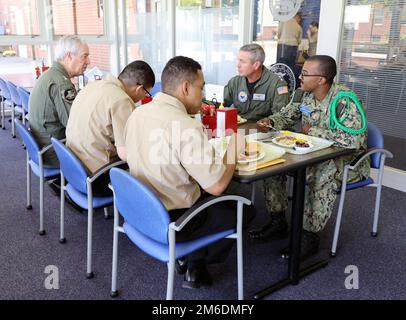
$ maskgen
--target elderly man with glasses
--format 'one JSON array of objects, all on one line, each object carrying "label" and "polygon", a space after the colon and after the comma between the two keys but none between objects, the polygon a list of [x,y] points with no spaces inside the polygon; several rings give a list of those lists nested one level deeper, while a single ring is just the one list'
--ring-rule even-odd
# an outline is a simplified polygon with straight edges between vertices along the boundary
[{"label": "elderly man with glasses", "polygon": [[[124,128],[128,119],[135,107],[135,103],[145,98],[155,83],[155,76],[153,71],[147,63],[142,61],[134,61],[125,67],[117,78],[108,74],[105,80],[97,81],[89,84],[79,92],[72,106],[66,130],[67,145],[84,164],[92,174],[105,165],[118,160],[126,160],[126,151],[124,141]],[[93,191],[94,195],[105,195],[111,192],[108,187],[109,179],[108,172],[95,182]]]},{"label": "elderly man with glasses", "polygon": [[[334,83],[334,78],[336,74],[336,63],[333,58],[323,55],[316,55],[311,57],[305,62],[300,76],[301,86],[295,93],[290,103],[279,112],[257,122],[259,130],[267,132],[273,127],[277,129],[291,129],[296,122],[301,122],[303,134],[323,138],[334,142],[335,146],[354,149],[357,151],[352,155],[331,160],[308,168],[307,172],[304,221],[303,226],[303,236],[301,250],[301,258],[303,259],[318,252],[319,240],[317,233],[323,229],[331,215],[337,195],[335,191],[341,184],[344,165],[349,163],[367,148],[367,131],[360,134],[352,134],[338,128],[334,130],[329,127],[330,112],[329,106],[339,92],[350,92],[345,86]],[[250,238],[257,239],[283,237],[287,235],[287,225],[285,214],[288,204],[286,188],[286,176],[276,176],[266,180],[264,186],[267,209],[270,216],[270,221],[260,229],[249,231]],[[341,99],[336,111],[338,118],[344,119],[343,125],[348,128],[357,129],[362,127],[362,118],[354,102],[351,101],[348,108],[346,99]],[[349,180],[353,182],[368,177],[370,168],[368,159],[350,174]],[[289,252],[285,249],[280,252],[285,257],[289,257]]]}]

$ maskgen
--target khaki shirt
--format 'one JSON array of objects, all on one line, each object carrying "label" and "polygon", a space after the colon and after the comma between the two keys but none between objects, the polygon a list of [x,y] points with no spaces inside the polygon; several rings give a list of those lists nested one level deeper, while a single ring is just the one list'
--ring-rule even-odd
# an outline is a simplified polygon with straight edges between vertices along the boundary
[{"label": "khaki shirt", "polygon": [[303,32],[302,28],[297,22],[294,18],[291,19],[285,22],[280,22],[278,30],[278,44],[282,44],[290,46],[297,46],[301,43],[302,35],[303,37]]},{"label": "khaki shirt", "polygon": [[189,117],[184,105],[177,99],[164,93],[158,93],[151,103],[138,107],[132,114],[127,123],[125,130],[125,144],[127,151],[127,160],[131,173],[149,186],[158,196],[168,210],[190,208],[197,200],[201,194],[199,185],[204,189],[212,186],[220,180],[225,171],[225,167],[220,159],[216,160],[214,149],[208,141],[207,133],[201,123]]},{"label": "khaki shirt", "polygon": [[[67,72],[60,63],[54,62],[53,66],[40,76],[35,85],[30,95],[29,106],[29,120],[31,131],[40,147],[48,146],[51,142],[51,136],[60,139],[65,139],[65,129],[67,124],[71,106],[77,94],[74,86],[71,81]],[[53,150],[52,149],[44,154],[44,164],[51,166],[58,166],[59,163]]]},{"label": "khaki shirt", "polygon": [[264,66],[261,78],[255,85],[253,94],[250,94],[248,90],[247,81],[246,77],[238,76],[233,77],[224,88],[224,95],[225,105],[228,106],[232,105],[239,110],[239,115],[244,118],[250,120],[259,120],[278,112],[279,110],[287,105],[289,101],[289,96],[288,87],[285,81],[277,75],[266,68]]},{"label": "khaki shirt", "polygon": [[111,75],[107,75],[106,80],[97,81],[90,83],[83,89],[78,94],[72,106],[66,130],[67,145],[85,165],[89,171],[93,173],[103,166],[119,159],[117,153],[116,147],[124,147],[124,128],[126,123],[134,108],[134,103],[124,90],[123,84],[116,78]]}]

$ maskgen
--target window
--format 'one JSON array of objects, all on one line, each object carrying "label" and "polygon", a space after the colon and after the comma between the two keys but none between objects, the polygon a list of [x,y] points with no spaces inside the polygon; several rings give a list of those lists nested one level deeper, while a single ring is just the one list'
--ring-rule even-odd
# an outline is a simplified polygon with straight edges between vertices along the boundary
[{"label": "window", "polygon": [[176,53],[186,55],[198,61],[202,66],[206,83],[226,84],[230,78],[236,74],[236,54],[239,48],[238,38],[239,18],[239,1],[189,1],[178,1],[176,8]]},{"label": "window", "polygon": [[103,0],[52,0],[52,6],[54,29],[55,35],[70,35],[74,34],[79,35],[95,35],[99,36],[104,34]]},{"label": "window", "polygon": [[167,1],[163,1],[149,0],[145,1],[135,0],[128,0],[126,3],[127,38],[128,44],[127,49],[129,62],[136,60],[143,60],[150,64],[154,71],[156,76],[156,81],[160,81],[160,75],[166,63],[170,58],[169,45],[169,33],[168,22]]},{"label": "window", "polygon": [[37,12],[37,2],[28,0],[2,0],[0,3],[0,35],[39,35],[39,26]]},{"label": "window", "polygon": [[110,52],[111,46],[108,44],[93,44],[89,43],[88,46],[89,46],[90,60],[91,64],[87,67],[89,71],[92,67],[96,66],[103,71],[107,71],[107,72],[111,70],[110,59]]},{"label": "window", "polygon": [[382,25],[384,22],[385,11],[384,8],[376,8],[374,9],[373,24],[376,25]]},{"label": "window", "polygon": [[406,150],[406,128],[404,124],[406,120],[406,28],[402,21],[400,13],[405,12],[406,0],[400,0],[396,2],[383,2],[378,0],[368,1],[368,5],[360,5],[358,0],[346,0],[344,31],[341,46],[341,56],[339,68],[339,82],[345,84],[351,89],[356,92],[366,108],[367,120],[374,123],[381,129],[385,136],[385,147],[394,154],[394,159],[387,159],[386,164],[406,171],[406,163],[400,159],[405,158],[402,150]]}]

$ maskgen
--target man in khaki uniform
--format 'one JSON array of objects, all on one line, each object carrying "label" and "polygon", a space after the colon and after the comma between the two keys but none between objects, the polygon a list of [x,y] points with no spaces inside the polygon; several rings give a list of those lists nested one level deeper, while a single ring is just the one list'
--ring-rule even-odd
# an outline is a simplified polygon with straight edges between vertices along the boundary
[{"label": "man in khaki uniform", "polygon": [[[64,36],[59,41],[56,50],[56,59],[51,68],[44,73],[36,82],[30,96],[29,107],[29,122],[31,131],[40,147],[45,147],[51,143],[51,137],[61,139],[65,139],[65,129],[67,124],[71,106],[76,96],[76,90],[70,79],[76,76],[83,74],[90,63],[88,45],[76,36]],[[45,166],[52,167],[59,167],[59,162],[53,149],[49,149],[43,156]]]},{"label": "man in khaki uniform", "polygon": [[[200,64],[190,58],[179,56],[171,59],[164,68],[162,75],[162,93],[158,93],[152,102],[136,109],[129,118],[125,130],[125,146],[127,150],[127,160],[131,174],[141,180],[153,190],[161,200],[169,212],[171,220],[175,221],[188,209],[208,194],[219,195],[225,190],[232,178],[236,164],[236,155],[244,151],[245,138],[233,136],[223,159],[217,159],[213,148],[209,143],[207,133],[202,124],[188,115],[197,113],[200,109],[203,96],[204,80]],[[185,274],[183,286],[187,288],[197,288],[203,285],[210,285],[212,281],[205,264],[221,262],[227,255],[233,244],[226,238],[207,248],[196,251],[180,261],[177,268],[178,272]],[[235,227],[236,219],[236,203],[228,202],[210,207],[202,214],[194,218],[188,228],[176,234],[179,241],[185,241],[213,232]],[[244,209],[244,220],[249,221],[253,215],[252,207]]]},{"label": "man in khaki uniform", "polygon": [[[79,92],[72,106],[66,130],[67,145],[92,174],[104,166],[120,159],[126,160],[126,153],[124,143],[124,128],[127,121],[135,107],[134,103],[143,99],[155,83],[155,75],[150,66],[145,61],[134,61],[125,67],[117,78],[109,74],[105,80],[97,81],[89,84]],[[93,185],[93,194],[108,194],[112,191],[108,188],[109,178],[108,172],[98,179]]]},{"label": "man in khaki uniform", "polygon": [[224,93],[225,107],[232,105],[239,110],[239,115],[244,118],[250,120],[258,120],[275,113],[288,104],[289,98],[288,86],[284,80],[263,66],[265,59],[265,53],[262,47],[256,44],[249,44],[240,48],[238,55],[237,69],[239,75],[232,78],[224,88]]},{"label": "man in khaki uniform", "polygon": [[285,22],[280,22],[278,30],[277,60],[278,63],[283,63],[287,65],[295,72],[297,68],[296,67],[296,59],[298,51],[298,47],[301,42],[303,35],[303,30],[300,24],[301,20],[301,16],[297,13],[293,18]]}]

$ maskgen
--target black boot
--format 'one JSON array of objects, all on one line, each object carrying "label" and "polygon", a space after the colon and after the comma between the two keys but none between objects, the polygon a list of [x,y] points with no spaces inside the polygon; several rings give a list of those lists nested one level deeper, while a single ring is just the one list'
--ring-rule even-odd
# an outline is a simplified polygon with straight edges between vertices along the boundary
[{"label": "black boot", "polygon": [[[318,253],[320,240],[319,236],[315,233],[304,230],[302,232],[301,248],[300,253],[300,260],[304,260],[309,257]],[[281,250],[280,251],[281,257],[285,259],[288,259],[290,255],[289,247],[287,247]]]},{"label": "black boot", "polygon": [[283,238],[287,237],[288,233],[288,227],[286,219],[284,212],[279,212],[277,213],[271,213],[271,220],[265,225],[261,229],[250,230],[248,233],[250,238],[258,240]]},{"label": "black boot", "polygon": [[211,276],[206,267],[206,263],[199,261],[197,263],[189,262],[187,268],[182,285],[183,288],[187,288],[192,289],[200,288],[202,286],[208,286],[212,285],[213,281]]},{"label": "black boot", "polygon": [[182,275],[186,273],[187,269],[187,262],[185,258],[181,258],[176,260],[175,261],[175,269],[177,273]]}]

